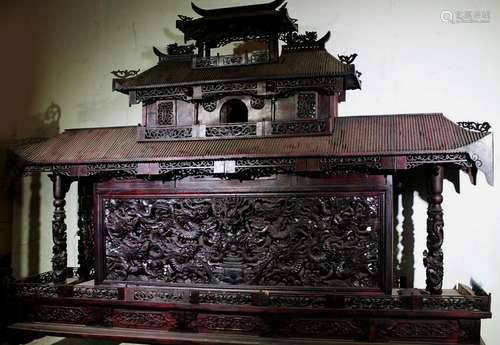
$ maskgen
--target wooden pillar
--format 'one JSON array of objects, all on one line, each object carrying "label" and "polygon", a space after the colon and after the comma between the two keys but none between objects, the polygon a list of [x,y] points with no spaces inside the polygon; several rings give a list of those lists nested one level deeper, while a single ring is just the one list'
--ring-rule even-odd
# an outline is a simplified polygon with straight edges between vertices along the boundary
[{"label": "wooden pillar", "polygon": [[203,56],[203,47],[204,49],[203,42],[201,41],[196,41],[197,52],[197,56],[200,58],[204,57]]},{"label": "wooden pillar", "polygon": [[78,245],[78,264],[79,262],[78,274],[81,280],[85,281],[91,279],[91,273],[95,266],[94,252],[95,242],[94,237],[95,235],[93,219],[93,187],[92,182],[81,180],[78,183],[78,234],[79,238]]},{"label": "wooden pillar", "polygon": [[205,58],[207,58],[211,56],[211,46],[209,42],[205,42],[205,47],[204,45],[205,50],[204,54]]},{"label": "wooden pillar", "polygon": [[196,101],[194,103],[194,123],[195,125],[199,125],[199,103],[200,102]]},{"label": "wooden pillar", "polygon": [[427,226],[427,250],[424,251],[424,265],[426,268],[426,290],[432,294],[442,294],[443,269],[443,254],[442,250],[443,236],[443,213],[441,205],[443,199],[442,195],[443,187],[443,166],[437,165],[431,167],[431,193],[429,200]]},{"label": "wooden pillar", "polygon": [[65,196],[69,188],[70,182],[68,179],[59,174],[51,175],[51,177],[53,184],[53,199],[54,211],[52,224],[53,240],[53,256],[52,261],[53,277],[54,282],[64,282],[67,277],[67,239],[65,219],[66,217],[64,207],[66,203]]}]

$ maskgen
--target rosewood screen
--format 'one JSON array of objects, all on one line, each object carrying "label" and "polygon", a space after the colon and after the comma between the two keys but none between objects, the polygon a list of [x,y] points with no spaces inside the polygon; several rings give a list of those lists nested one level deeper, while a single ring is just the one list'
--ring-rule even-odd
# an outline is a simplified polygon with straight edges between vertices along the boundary
[{"label": "rosewood screen", "polygon": [[[385,215],[385,191],[370,190],[368,186],[357,193],[336,190],[340,186],[330,185],[317,192],[314,186],[298,192],[282,191],[251,193],[244,191],[235,194],[208,192],[190,193],[185,190],[167,187],[144,195],[134,184],[122,183],[121,193],[98,193],[100,224],[102,273],[98,280],[104,281],[223,286],[250,287],[384,289]],[[222,180],[212,185],[214,189],[226,182]]]}]

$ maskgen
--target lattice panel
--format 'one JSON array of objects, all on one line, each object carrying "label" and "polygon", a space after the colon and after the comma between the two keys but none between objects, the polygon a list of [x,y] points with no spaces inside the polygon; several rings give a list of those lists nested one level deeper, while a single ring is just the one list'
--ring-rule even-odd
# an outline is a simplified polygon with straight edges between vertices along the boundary
[{"label": "lattice panel", "polygon": [[315,118],[317,115],[317,97],[316,93],[310,92],[305,93],[299,93],[297,96],[297,117],[302,119]]},{"label": "lattice panel", "polygon": [[174,103],[173,101],[170,101],[166,102],[162,102],[158,104],[157,114],[158,112],[157,124],[160,126],[167,126],[174,125],[175,123],[175,118]]}]

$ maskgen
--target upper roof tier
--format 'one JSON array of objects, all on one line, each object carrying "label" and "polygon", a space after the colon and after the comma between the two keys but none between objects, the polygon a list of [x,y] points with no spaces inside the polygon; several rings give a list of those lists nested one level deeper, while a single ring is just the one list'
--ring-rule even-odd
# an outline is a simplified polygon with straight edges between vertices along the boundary
[{"label": "upper roof tier", "polygon": [[297,31],[298,28],[294,19],[290,18],[285,5],[281,6],[285,0],[276,0],[269,3],[254,5],[223,8],[208,10],[200,8],[194,4],[192,4],[193,11],[203,17],[195,19],[184,16],[180,16],[180,20],[176,21],[176,27],[185,34],[184,41],[195,40],[199,43],[204,43],[213,48],[223,45],[230,42],[244,39],[249,37],[258,38],[265,38],[274,37],[280,34],[284,33]]},{"label": "upper roof tier", "polygon": [[342,63],[323,48],[317,49],[284,49],[278,61],[269,63],[229,66],[221,68],[193,68],[193,61],[189,59],[169,59],[133,77],[125,79],[114,79],[113,89],[127,94],[130,90],[188,85],[194,85],[235,81],[249,81],[302,78],[329,77],[342,77],[344,81],[344,89],[359,89],[360,85],[354,65]]}]

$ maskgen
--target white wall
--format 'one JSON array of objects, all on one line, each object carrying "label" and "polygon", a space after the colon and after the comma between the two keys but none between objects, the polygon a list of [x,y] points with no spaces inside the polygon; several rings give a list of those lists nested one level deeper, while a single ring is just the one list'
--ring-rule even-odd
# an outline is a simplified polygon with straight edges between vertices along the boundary
[{"label": "white wall", "polygon": [[[453,121],[467,120],[491,122],[494,132],[498,127],[497,113],[500,106],[498,82],[500,78],[500,2],[471,0],[423,1],[397,0],[376,1],[366,0],[287,0],[291,16],[299,19],[300,31],[316,30],[320,36],[329,29],[334,33],[326,48],[333,54],[359,53],[355,64],[362,73],[363,90],[348,92],[346,102],[340,105],[340,115],[429,112],[443,112]],[[22,25],[30,25],[33,37],[35,60],[33,78],[28,77],[26,85],[34,90],[26,101],[29,114],[39,113],[53,101],[62,107],[61,128],[138,124],[141,116],[140,105],[129,109],[126,96],[111,92],[111,70],[129,68],[148,68],[157,62],[150,48],[154,45],[162,49],[168,43],[183,41],[175,26],[176,14],[194,16],[187,0],[149,0],[145,1],[105,0],[76,1],[51,0],[13,3],[8,9]],[[500,197],[496,188],[488,187],[482,175],[478,180],[478,186],[472,186],[463,174],[461,195],[456,194],[449,183],[445,184],[444,200],[445,222],[445,287],[449,288],[458,282],[467,282],[472,275],[493,293],[493,320],[484,322],[483,335],[488,344],[500,343],[500,328],[495,326],[500,318],[500,280],[498,272],[500,261],[500,236],[497,229],[500,224]],[[29,181],[25,181],[24,197],[16,207],[17,221],[25,236],[19,234],[14,238],[15,268],[19,276],[26,272],[24,258],[29,236],[27,226]],[[421,263],[421,255],[425,245],[426,203],[420,200],[415,205],[415,286],[425,287],[425,273]],[[50,265],[50,201],[50,187],[45,177],[42,188],[41,251],[40,269],[48,269]],[[470,10],[489,11],[490,23],[449,24],[441,20],[442,10],[457,11]],[[197,4],[203,7],[213,7],[252,3],[248,1],[197,0]],[[68,205],[69,225],[74,233],[76,223],[75,194],[73,189]],[[76,237],[70,234],[71,263],[76,264]],[[2,68],[16,68],[15,62]]]}]

